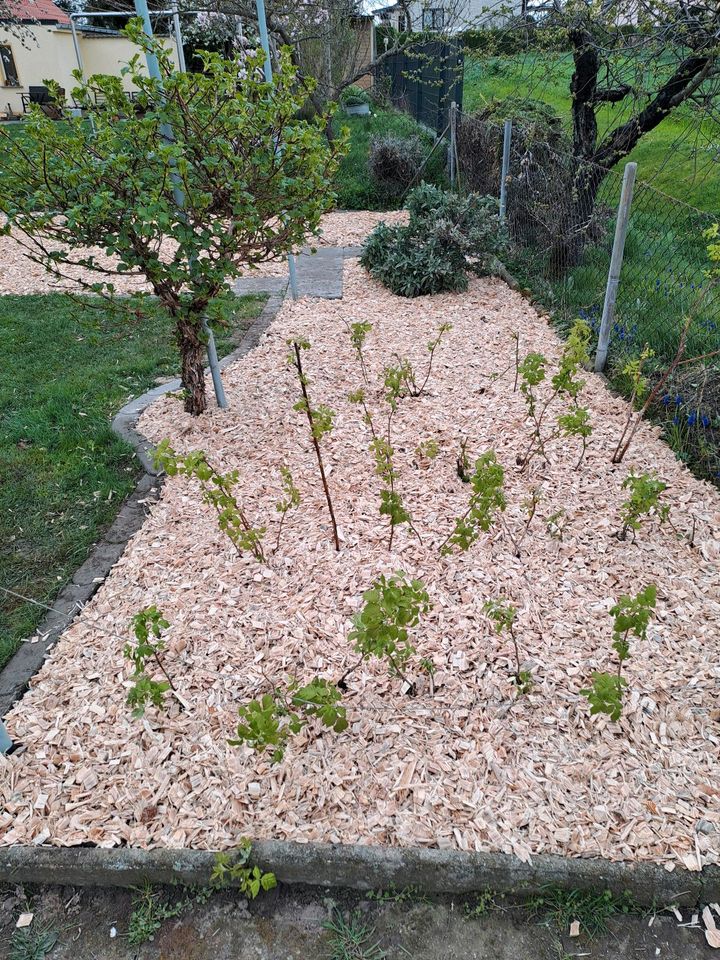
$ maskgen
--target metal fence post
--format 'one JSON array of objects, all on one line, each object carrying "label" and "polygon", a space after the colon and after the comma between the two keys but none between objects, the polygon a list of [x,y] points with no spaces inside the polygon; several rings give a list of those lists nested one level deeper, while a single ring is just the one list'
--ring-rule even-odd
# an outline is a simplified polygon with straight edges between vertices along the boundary
[{"label": "metal fence post", "polygon": [[625,167],[610,266],[607,283],[594,367],[596,372],[602,372],[606,364],[617,295],[627,233],[637,167],[637,163],[629,162]]},{"label": "metal fence post", "polygon": [[456,165],[455,161],[456,155],[456,134],[457,112],[457,105],[454,99],[450,104],[449,122],[450,128],[449,166],[450,189],[454,189],[456,177]]},{"label": "metal fence post", "polygon": [[499,215],[501,223],[504,223],[506,218],[507,198],[507,181],[509,173],[510,157],[510,151],[512,135],[512,119],[506,119],[504,123],[502,166],[500,188],[500,208]]},{"label": "metal fence post", "polygon": [[13,744],[13,743],[7,732],[2,720],[0,718],[0,754],[8,753]]}]

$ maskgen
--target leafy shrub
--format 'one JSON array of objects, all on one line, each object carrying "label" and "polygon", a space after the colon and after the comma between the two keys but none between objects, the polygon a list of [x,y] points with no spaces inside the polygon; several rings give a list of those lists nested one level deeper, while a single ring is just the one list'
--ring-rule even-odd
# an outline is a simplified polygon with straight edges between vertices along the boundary
[{"label": "leafy shrub", "polygon": [[408,226],[389,226],[381,223],[366,241],[361,261],[370,274],[398,295],[410,297],[446,291],[458,291],[468,289],[468,270],[479,276],[490,274],[495,257],[504,249],[504,235],[499,221],[497,200],[473,194],[461,197],[425,183],[409,193],[407,206],[410,216]]},{"label": "leafy shrub", "polygon": [[405,191],[413,184],[419,175],[426,152],[425,145],[419,136],[401,137],[389,134],[371,139],[368,161],[368,169],[379,198],[387,201],[400,200]]},{"label": "leafy shrub", "polygon": [[368,92],[357,85],[349,85],[342,93],[340,98],[341,102],[344,106],[356,106],[371,103],[371,98]]}]

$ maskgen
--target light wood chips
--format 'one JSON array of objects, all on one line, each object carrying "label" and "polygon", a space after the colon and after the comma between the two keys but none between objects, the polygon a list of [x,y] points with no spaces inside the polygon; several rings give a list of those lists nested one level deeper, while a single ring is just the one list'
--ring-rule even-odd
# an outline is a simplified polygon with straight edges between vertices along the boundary
[{"label": "light wood chips", "polygon": [[[166,480],[161,500],[76,624],[65,633],[28,693],[7,718],[9,732],[26,750],[0,760],[1,842],[227,848],[248,837],[505,851],[526,860],[536,852],[653,861],[695,869],[720,861],[720,637],[720,496],[711,486],[694,479],[646,424],[623,465],[613,467],[610,458],[629,408],[590,373],[583,394],[595,427],[586,462],[576,473],[577,443],[557,440],[549,448],[550,465],[534,459],[529,476],[521,475],[515,461],[530,437],[521,395],[513,390],[513,332],[519,331],[521,354],[538,349],[557,359],[560,343],[543,318],[498,280],[472,280],[468,293],[402,300],[371,281],[355,261],[347,263],[344,300],[287,302],[258,349],[224,373],[230,408],[193,420],[169,397],[148,408],[139,428],[155,442],[167,436],[180,451],[203,448],[216,468],[239,470],[238,494],[254,523],[267,525],[268,566],[237,557],[193,483],[181,477]],[[415,631],[417,693],[407,697],[381,663],[368,663],[350,678],[346,700],[350,728],[341,736],[312,723],[290,745],[282,763],[226,743],[234,734],[237,707],[292,676],[337,679],[357,657],[347,642],[351,617],[375,576],[400,570],[424,579],[435,607]],[[437,353],[427,396],[401,401],[394,434],[400,491],[423,541],[402,528],[390,555],[366,426],[346,395],[363,383],[343,320],[373,322],[366,349],[372,410],[383,416],[382,369],[397,352],[425,371],[428,341],[443,320],[454,324]],[[507,523],[520,528],[524,503],[535,487],[543,499],[519,560],[502,532],[494,530],[467,553],[441,559],[437,551],[469,497],[454,468],[463,436],[473,457],[492,447],[506,469]],[[592,717],[580,692],[593,670],[614,669],[609,609],[621,593],[634,593],[652,581],[658,585],[658,610],[645,643],[633,642],[624,715],[619,723]],[[121,655],[132,613],[155,603],[171,622],[166,663],[182,698],[135,721],[125,703],[130,668]],[[293,411],[299,388],[285,359],[292,335],[308,336],[313,346],[304,356],[312,399],[337,411],[335,431],[322,442],[342,538],[342,552],[332,549],[326,509],[303,413]],[[696,525],[695,545],[652,520],[631,543],[615,539],[624,477],[654,468],[668,483],[673,522],[682,533]],[[531,694],[519,698],[511,681],[512,645],[493,633],[481,606],[501,594],[518,606],[520,651],[535,680]],[[280,550],[272,556],[282,464],[289,465],[302,495],[301,507],[289,516]],[[545,522],[560,509],[568,519],[563,541],[549,537]],[[415,447],[434,437],[441,449],[434,462],[419,458]],[[435,663],[434,696],[417,666],[420,656]]]}]

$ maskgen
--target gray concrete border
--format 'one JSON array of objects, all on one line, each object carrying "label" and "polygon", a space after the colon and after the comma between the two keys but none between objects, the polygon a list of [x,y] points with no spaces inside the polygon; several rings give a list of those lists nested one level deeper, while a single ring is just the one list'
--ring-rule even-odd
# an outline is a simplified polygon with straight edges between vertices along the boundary
[{"label": "gray concrete border", "polygon": [[[671,903],[690,905],[720,900],[720,869],[714,867],[695,874],[679,868],[670,873],[659,865],[618,863],[597,859],[573,859],[541,854],[527,864],[513,856],[497,853],[470,853],[452,850],[310,843],[264,840],[253,844],[252,860],[264,870],[273,872],[281,883],[340,889],[371,890],[414,887],[428,894],[466,894],[487,889],[500,893],[532,895],[551,885],[566,889],[598,891],[608,889],[619,895],[627,891],[640,905],[664,905]],[[68,848],[13,846],[0,849],[0,881],[85,886],[131,887],[147,881],[157,884],[207,885],[214,863],[215,853],[201,850]]]}]

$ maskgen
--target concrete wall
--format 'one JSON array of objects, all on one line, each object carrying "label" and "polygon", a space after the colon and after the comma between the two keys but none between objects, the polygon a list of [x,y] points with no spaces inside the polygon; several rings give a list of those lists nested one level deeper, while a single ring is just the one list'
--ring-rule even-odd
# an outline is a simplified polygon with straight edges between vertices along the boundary
[{"label": "concrete wall", "polygon": [[[20,86],[4,86],[5,76],[0,77],[0,112],[22,113],[22,103],[21,94],[29,92],[29,87],[43,85],[44,80],[49,79],[57,81],[70,97],[76,82],[71,73],[77,66],[70,29],[41,25],[29,27],[23,44],[0,25],[0,44],[9,44],[12,49]],[[138,50],[125,37],[84,34],[79,30],[79,43],[86,75],[97,73],[119,75],[122,68]],[[175,63],[177,59],[174,44],[168,41],[167,46]],[[128,78],[123,78],[124,87],[129,90],[133,87]]]}]

